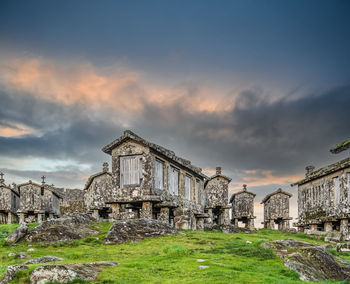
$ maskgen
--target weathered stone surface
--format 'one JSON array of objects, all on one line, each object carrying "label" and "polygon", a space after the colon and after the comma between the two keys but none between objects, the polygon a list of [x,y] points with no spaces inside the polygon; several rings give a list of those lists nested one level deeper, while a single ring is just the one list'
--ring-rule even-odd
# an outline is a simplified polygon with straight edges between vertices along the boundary
[{"label": "weathered stone surface", "polygon": [[91,222],[95,220],[90,215],[86,214],[78,213],[74,213],[74,214],[63,216],[59,218],[46,221],[36,227],[27,234],[25,238],[29,242],[42,242],[49,243],[60,242],[64,242],[81,239],[81,238],[98,233],[98,232],[87,227]]},{"label": "weathered stone surface", "polygon": [[276,249],[277,255],[282,258],[285,266],[297,272],[300,276],[300,280],[309,281],[319,281],[336,280],[341,281],[350,278],[350,268],[339,264],[330,253],[329,253],[322,247],[303,242],[297,241],[293,239],[285,239],[263,244],[264,247]]},{"label": "weathered stone surface", "polygon": [[103,262],[89,263],[85,263],[62,265],[49,265],[41,266],[37,268],[31,273],[30,280],[30,284],[43,284],[49,282],[66,283],[72,281],[77,278],[84,280],[96,280],[99,272],[101,272],[101,266],[115,266],[120,264],[115,262],[109,261],[101,261]]},{"label": "weathered stone surface", "polygon": [[19,225],[11,235],[6,238],[7,243],[8,242],[12,242],[13,243],[17,242],[24,237],[25,237],[28,231],[28,227],[26,223],[23,223]]},{"label": "weathered stone surface", "polygon": [[63,259],[64,258],[60,258],[55,256],[44,256],[42,257],[41,257],[29,260],[24,263],[24,265],[35,264],[46,263],[56,261],[62,261]]},{"label": "weathered stone surface", "polygon": [[157,220],[141,219],[130,219],[128,220],[119,220],[115,222],[108,232],[106,238],[107,241],[119,244],[126,242],[134,242],[139,241],[145,238],[161,236],[173,234],[177,232],[177,231],[167,224],[163,222]]},{"label": "weathered stone surface", "polygon": [[11,265],[7,267],[7,270],[4,277],[0,282],[0,284],[4,284],[13,280],[14,279],[17,272],[18,271],[25,270],[29,268],[25,265]]},{"label": "weathered stone surface", "polygon": [[3,178],[4,174],[0,172],[0,224],[13,223],[17,221],[17,218],[15,214],[18,209],[19,205],[19,195],[17,191],[16,186],[7,186],[5,183],[5,179]]}]

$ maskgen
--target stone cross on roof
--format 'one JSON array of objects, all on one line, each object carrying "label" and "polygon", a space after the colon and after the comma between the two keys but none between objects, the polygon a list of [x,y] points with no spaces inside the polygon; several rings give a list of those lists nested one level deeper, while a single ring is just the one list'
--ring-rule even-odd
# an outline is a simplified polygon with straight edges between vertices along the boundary
[{"label": "stone cross on roof", "polygon": [[45,184],[45,181],[46,177],[44,176],[41,177],[42,181],[42,184]]},{"label": "stone cross on roof", "polygon": [[0,180],[0,184],[4,184],[4,180],[3,177],[4,175],[1,171],[0,176],[1,176]]},{"label": "stone cross on roof", "polygon": [[246,191],[247,189],[247,185],[245,184],[243,184],[243,190]]}]

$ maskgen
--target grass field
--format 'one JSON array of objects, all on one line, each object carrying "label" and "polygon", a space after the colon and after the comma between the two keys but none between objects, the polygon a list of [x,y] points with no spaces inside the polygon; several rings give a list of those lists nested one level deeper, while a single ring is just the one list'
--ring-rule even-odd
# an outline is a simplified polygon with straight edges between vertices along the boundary
[{"label": "grass field", "polygon": [[[323,243],[303,234],[288,234],[270,230],[260,230],[255,233],[249,234],[244,233],[228,234],[216,231],[199,232],[195,231],[184,231],[186,235],[176,235],[143,240],[137,243],[127,243],[120,245],[104,245],[104,238],[112,223],[96,223],[92,226],[101,230],[99,235],[68,243],[60,243],[53,245],[33,244],[34,252],[28,252],[32,258],[49,255],[65,258],[61,263],[77,263],[107,260],[119,262],[121,266],[113,267],[106,267],[99,276],[98,283],[304,283],[299,280],[298,274],[284,267],[281,260],[277,258],[272,250],[260,247],[262,242],[286,238],[292,238],[313,243]],[[27,252],[30,244],[23,242],[13,245],[7,245],[4,240],[6,236],[14,230],[17,225],[0,225],[0,276],[4,274],[8,265],[22,263],[26,261],[7,256],[11,252]],[[37,265],[31,265],[29,271],[17,273],[17,279],[11,283],[28,283],[29,274]],[[350,260],[350,253],[341,253],[342,258]],[[210,266],[206,269],[199,269],[200,265]],[[79,280],[73,283],[88,283]],[[205,262],[197,262],[197,259],[203,259]],[[246,244],[247,239],[253,244]]]}]

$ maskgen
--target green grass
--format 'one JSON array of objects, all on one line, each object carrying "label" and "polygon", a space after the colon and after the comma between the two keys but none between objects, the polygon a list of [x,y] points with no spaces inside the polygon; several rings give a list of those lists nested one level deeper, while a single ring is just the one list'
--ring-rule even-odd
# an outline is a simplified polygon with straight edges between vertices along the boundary
[{"label": "green grass", "polygon": [[[98,283],[234,283],[304,283],[298,279],[298,274],[284,267],[281,259],[277,258],[272,250],[261,248],[261,242],[287,238],[291,238],[312,243],[323,243],[303,234],[288,234],[270,230],[261,230],[251,234],[242,233],[232,234],[227,234],[217,231],[198,232],[194,231],[184,231],[186,235],[175,235],[144,240],[137,243],[127,243],[120,245],[104,245],[104,238],[112,223],[96,223],[92,226],[100,231],[99,235],[68,243],[60,243],[53,245],[33,244],[34,252],[29,252],[32,258],[48,255],[53,255],[64,259],[61,263],[88,262],[107,260],[119,262],[121,266],[113,267],[105,267],[99,276]],[[9,252],[26,252],[29,244],[22,242],[12,245],[5,245],[4,238],[15,229],[17,225],[0,225],[0,275],[4,274],[8,265],[24,263],[24,260],[8,257]],[[29,271],[20,272],[13,283],[28,283],[29,273],[39,265],[31,265]],[[350,255],[330,251],[335,255],[350,260]],[[207,265],[209,269],[199,269],[199,265]],[[88,283],[88,282],[76,279],[73,283]],[[204,262],[197,262],[197,259],[204,259]],[[248,239],[253,244],[245,244]]]}]

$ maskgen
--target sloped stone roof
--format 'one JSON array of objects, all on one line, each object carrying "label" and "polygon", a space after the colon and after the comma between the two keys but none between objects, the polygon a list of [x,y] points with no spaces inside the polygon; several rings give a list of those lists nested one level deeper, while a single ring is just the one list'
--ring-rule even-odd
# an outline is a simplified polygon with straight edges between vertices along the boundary
[{"label": "sloped stone roof", "polygon": [[32,185],[34,185],[41,188],[43,185],[45,189],[47,189],[57,196],[57,197],[62,199],[63,198],[60,193],[57,192],[54,187],[46,184],[42,185],[40,185],[31,181],[24,183],[18,185],[17,187],[19,188],[23,186],[31,184]]},{"label": "sloped stone roof", "polygon": [[140,137],[131,131],[129,130],[125,130],[123,135],[109,144],[102,148],[102,151],[106,153],[111,155],[112,150],[123,143],[128,140],[133,140],[145,146],[150,148],[155,151],[174,161],[184,167],[190,170],[207,179],[208,177],[202,173],[202,169],[193,165],[192,165],[190,161],[176,156],[174,152],[156,144],[150,142]]},{"label": "sloped stone roof", "polygon": [[292,197],[292,194],[288,193],[289,192],[284,191],[280,188],[274,192],[269,194],[262,200],[261,204],[262,204],[269,200],[271,196],[272,198],[272,196],[280,193],[290,196],[288,197]]},{"label": "sloped stone roof", "polygon": [[110,175],[112,178],[112,174],[109,172],[101,171],[103,172],[100,172],[90,176],[87,181],[85,185],[84,190],[87,190],[88,188],[91,184],[95,178],[101,176],[105,174]]},{"label": "sloped stone roof", "polygon": [[330,150],[331,153],[335,154],[339,153],[348,149],[350,149],[350,139],[347,140],[342,142],[331,149]]},{"label": "sloped stone roof", "polygon": [[297,185],[301,185],[313,180],[317,179],[324,176],[328,175],[337,171],[340,170],[350,167],[350,157],[340,161],[327,166],[321,168],[309,174],[308,177],[307,177],[292,184],[292,186]]}]

